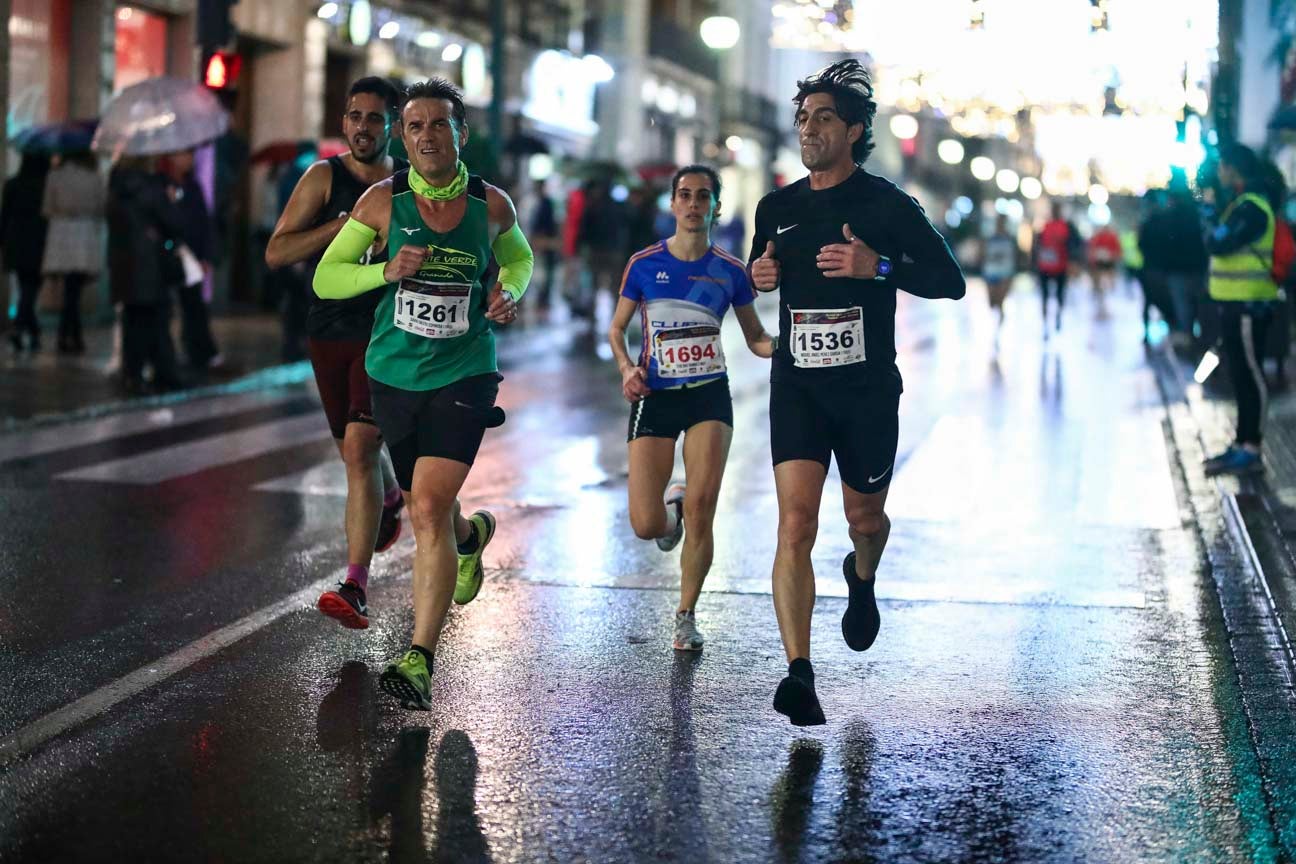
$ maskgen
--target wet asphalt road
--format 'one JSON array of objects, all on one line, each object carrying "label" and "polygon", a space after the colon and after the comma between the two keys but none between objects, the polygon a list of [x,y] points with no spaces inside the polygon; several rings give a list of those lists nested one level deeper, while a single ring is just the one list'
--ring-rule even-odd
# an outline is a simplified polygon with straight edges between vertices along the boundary
[{"label": "wet asphalt road", "polygon": [[410,538],[378,560],[370,592],[371,630],[345,631],[310,608],[315,591],[341,569],[344,479],[307,382],[0,438],[0,661],[0,860],[175,861],[1256,861],[1277,854],[1217,609],[1166,451],[1161,402],[1143,356],[1133,300],[1117,300],[1117,321],[1098,323],[1079,289],[1060,335],[1044,343],[1034,289],[1018,285],[996,363],[982,287],[975,281],[962,304],[902,297],[896,335],[905,379],[898,464],[888,509],[895,523],[878,582],[884,628],[874,649],[857,656],[840,641],[841,559],[849,549],[834,473],[825,494],[815,561],[819,585],[813,653],[828,726],[798,731],[769,707],[785,667],[768,589],[777,515],[768,452],[766,366],[745,353],[736,325],[725,332],[735,400],[735,436],[716,526],[717,559],[698,613],[709,643],[701,656],[679,656],[669,648],[679,560],[633,538],[625,512],[625,418],[614,369],[583,340],[538,327],[509,334],[501,350],[508,424],[490,433],[462,499],[497,513],[501,529],[486,554],[489,582],[474,604],[453,610],[434,673],[433,712],[406,712],[374,690],[380,666],[408,644]]}]

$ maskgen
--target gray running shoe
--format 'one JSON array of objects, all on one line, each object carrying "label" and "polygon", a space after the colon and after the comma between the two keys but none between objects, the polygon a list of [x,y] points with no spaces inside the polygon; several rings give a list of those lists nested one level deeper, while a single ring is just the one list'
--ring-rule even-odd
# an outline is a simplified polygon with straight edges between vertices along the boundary
[{"label": "gray running shoe", "polygon": [[674,640],[673,645],[676,650],[687,651],[700,651],[704,645],[704,638],[696,625],[695,614],[691,611],[682,611],[676,613],[674,621]]},{"label": "gray running shoe", "polygon": [[684,534],[683,511],[683,503],[685,495],[685,486],[681,484],[674,484],[668,487],[664,495],[664,502],[668,510],[674,506],[677,516],[677,523],[674,531],[668,535],[655,540],[658,548],[665,552],[673,550],[680,542]]}]

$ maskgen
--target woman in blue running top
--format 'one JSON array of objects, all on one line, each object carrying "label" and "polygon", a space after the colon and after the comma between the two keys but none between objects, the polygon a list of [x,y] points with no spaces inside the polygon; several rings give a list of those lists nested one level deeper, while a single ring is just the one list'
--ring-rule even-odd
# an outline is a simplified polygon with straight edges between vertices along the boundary
[{"label": "woman in blue running top", "polygon": [[[749,348],[759,357],[771,358],[774,346],[753,308],[754,291],[743,263],[711,242],[711,230],[720,209],[720,180],[713,168],[691,164],[678,170],[672,180],[671,209],[676,221],[675,234],[633,255],[624,272],[618,302],[609,331],[609,342],[621,373],[623,394],[631,404],[629,427],[629,505],[631,522],[637,537],[655,540],[660,550],[670,551],[684,538],[681,566],[681,596],[674,622],[674,647],[678,650],[701,650],[704,641],[693,614],[713,556],[712,522],[732,434],[732,407],[720,331],[725,312],[732,306]],[[626,327],[638,311],[643,339],[637,361],[631,358],[626,347]],[[668,486],[674,466],[675,441],[683,433],[686,483]]]}]

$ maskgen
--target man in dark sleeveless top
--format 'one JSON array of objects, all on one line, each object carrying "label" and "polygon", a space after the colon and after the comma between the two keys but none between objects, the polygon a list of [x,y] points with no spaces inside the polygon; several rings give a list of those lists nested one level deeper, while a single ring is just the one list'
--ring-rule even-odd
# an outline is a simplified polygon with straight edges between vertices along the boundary
[{"label": "man in dark sleeveless top", "polygon": [[[373,415],[364,359],[372,329],[376,295],[343,300],[323,300],[313,295],[307,323],[309,353],[328,424],[346,466],[347,494],[345,525],[348,548],[348,574],[337,590],[325,592],[318,600],[320,611],[352,629],[368,627],[366,596],[368,569],[373,553],[391,548],[400,534],[403,500]],[[342,125],[351,152],[314,163],[297,184],[267,246],[265,261],[272,269],[307,260],[313,268],[367,188],[407,166],[405,162],[387,155],[392,123],[396,120],[400,94],[386,79],[370,77],[358,80],[351,86]],[[371,249],[370,261],[386,261],[386,248]]]}]

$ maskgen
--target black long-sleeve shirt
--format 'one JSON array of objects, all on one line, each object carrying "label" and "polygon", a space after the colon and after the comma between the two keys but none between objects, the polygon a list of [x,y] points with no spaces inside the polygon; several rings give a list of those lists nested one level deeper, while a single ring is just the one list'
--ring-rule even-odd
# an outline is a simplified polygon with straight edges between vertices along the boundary
[{"label": "black long-sleeve shirt", "polygon": [[[869,384],[900,386],[900,375],[896,366],[895,331],[896,290],[927,298],[963,298],[966,280],[950,249],[915,200],[886,179],[860,170],[835,187],[814,191],[806,178],[767,195],[758,204],[749,262],[763,255],[768,241],[773,241],[780,270],[779,346],[773,359],[771,379],[787,376],[808,381],[864,380]],[[825,368],[796,368],[791,353],[791,310],[841,310],[861,307],[865,348],[865,362]],[[846,243],[842,225],[849,224],[853,236],[891,261],[893,270],[885,281],[826,277],[815,262],[822,246]]]},{"label": "black long-sleeve shirt", "polygon": [[1252,201],[1243,201],[1231,210],[1226,220],[1213,229],[1207,240],[1208,251],[1213,255],[1227,255],[1256,244],[1263,238],[1268,226],[1268,218],[1264,210]]}]

